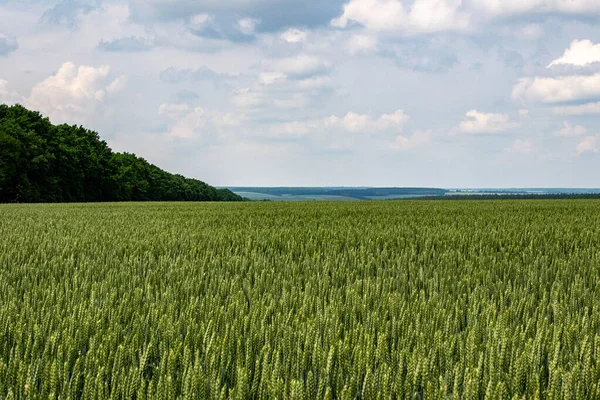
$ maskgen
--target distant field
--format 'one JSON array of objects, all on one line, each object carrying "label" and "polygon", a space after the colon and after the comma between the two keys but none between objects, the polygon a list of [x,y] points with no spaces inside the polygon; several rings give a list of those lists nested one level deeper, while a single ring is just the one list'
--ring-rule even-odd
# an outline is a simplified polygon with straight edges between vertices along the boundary
[{"label": "distant field", "polygon": [[407,201],[376,202],[216,203],[144,203],[44,205],[0,205],[0,399],[40,398],[101,399],[296,399],[547,398],[600,399],[600,204],[599,200],[523,201]]},{"label": "distant field", "polygon": [[447,197],[454,199],[460,196],[470,199],[477,197],[483,199],[503,196],[507,197],[522,198],[538,197],[542,198],[581,197],[600,197],[600,189],[558,188],[473,189],[450,189],[398,187],[398,188],[354,187],[225,187],[239,195],[252,200],[287,201],[332,200],[386,200],[419,198],[430,199]]},{"label": "distant field", "polygon": [[306,201],[317,200],[324,201],[331,200],[329,201],[346,200],[359,200],[354,198],[345,196],[325,195],[275,195],[263,193],[251,192],[240,192],[235,193],[241,196],[247,198],[251,200],[259,200],[282,201]]},{"label": "distant field", "polygon": [[426,188],[369,188],[357,187],[355,188],[333,187],[228,187],[226,188],[239,195],[252,200],[291,201],[328,200],[334,201],[339,200],[382,200],[421,197],[443,196],[448,192],[444,189]]}]

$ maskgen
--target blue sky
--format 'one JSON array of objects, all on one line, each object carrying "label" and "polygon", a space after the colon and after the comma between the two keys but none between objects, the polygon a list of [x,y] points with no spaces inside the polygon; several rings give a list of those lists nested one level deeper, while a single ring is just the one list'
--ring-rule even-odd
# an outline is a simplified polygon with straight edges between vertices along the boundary
[{"label": "blue sky", "polygon": [[42,112],[56,123],[82,124],[97,131],[115,150],[133,152],[167,170],[207,181],[213,185],[308,186],[564,187],[600,187],[600,0],[223,0],[61,0],[0,0],[0,103],[19,103]]}]

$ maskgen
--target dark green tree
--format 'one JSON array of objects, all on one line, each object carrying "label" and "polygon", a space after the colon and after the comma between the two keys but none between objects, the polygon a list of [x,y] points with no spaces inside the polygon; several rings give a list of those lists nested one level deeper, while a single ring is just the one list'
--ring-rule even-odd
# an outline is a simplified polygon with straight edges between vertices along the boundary
[{"label": "dark green tree", "polygon": [[54,125],[40,114],[18,105],[12,106],[0,105],[0,202],[90,202],[113,201],[239,201],[244,199],[225,189],[216,189],[201,181],[169,173],[130,153],[114,153],[97,133],[80,126]]}]

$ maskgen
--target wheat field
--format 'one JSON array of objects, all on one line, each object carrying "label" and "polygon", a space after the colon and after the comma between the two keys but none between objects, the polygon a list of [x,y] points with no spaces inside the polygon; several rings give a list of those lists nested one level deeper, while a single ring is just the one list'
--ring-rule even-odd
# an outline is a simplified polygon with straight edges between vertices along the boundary
[{"label": "wheat field", "polygon": [[0,205],[0,399],[460,399],[600,399],[600,200],[524,201],[411,201],[275,203],[141,203],[54,205]]}]

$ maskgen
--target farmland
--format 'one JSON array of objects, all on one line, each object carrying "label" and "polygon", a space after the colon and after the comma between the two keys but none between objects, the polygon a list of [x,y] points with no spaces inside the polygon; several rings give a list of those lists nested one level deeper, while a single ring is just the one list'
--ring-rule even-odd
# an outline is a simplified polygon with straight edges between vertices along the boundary
[{"label": "farmland", "polygon": [[55,205],[0,205],[0,398],[143,399],[255,399],[522,398],[600,398],[600,201],[596,200],[508,201],[445,201],[265,203],[126,203]]}]

